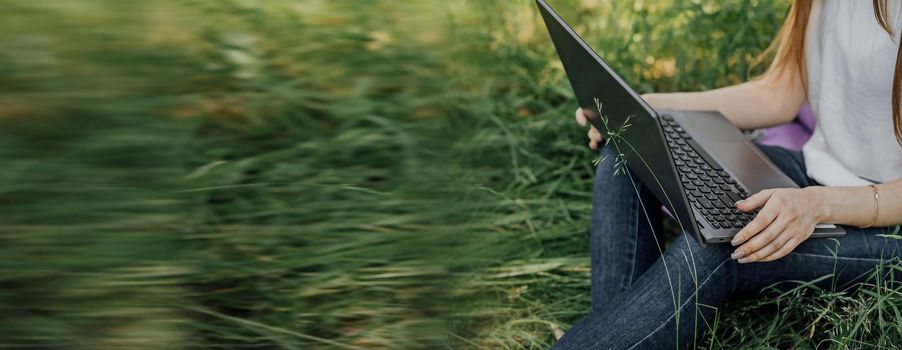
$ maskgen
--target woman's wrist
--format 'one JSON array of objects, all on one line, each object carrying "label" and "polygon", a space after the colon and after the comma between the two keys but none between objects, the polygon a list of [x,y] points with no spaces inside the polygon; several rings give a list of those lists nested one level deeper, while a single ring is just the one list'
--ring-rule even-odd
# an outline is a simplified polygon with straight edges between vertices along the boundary
[{"label": "woman's wrist", "polygon": [[846,187],[835,187],[813,186],[802,189],[810,193],[815,204],[816,215],[819,223],[829,223],[850,225],[862,227],[868,225],[872,220],[875,208],[873,191],[869,186]]},{"label": "woman's wrist", "polygon": [[836,200],[837,195],[836,191],[832,191],[831,188],[822,186],[812,186],[803,188],[802,190],[808,193],[812,196],[814,202],[815,214],[818,223],[836,223],[836,219],[833,214],[834,210],[833,209],[836,205]]}]

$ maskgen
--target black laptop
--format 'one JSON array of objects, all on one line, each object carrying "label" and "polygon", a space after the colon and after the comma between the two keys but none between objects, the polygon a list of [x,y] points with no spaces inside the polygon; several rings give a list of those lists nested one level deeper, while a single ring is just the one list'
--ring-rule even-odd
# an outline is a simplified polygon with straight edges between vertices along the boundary
[{"label": "black laptop", "polygon": [[[745,135],[718,112],[694,111],[655,111],[614,72],[560,17],[544,0],[536,0],[537,4],[580,106],[586,113],[588,119],[617,150],[626,166],[670,211],[684,231],[693,234],[701,244],[727,242],[754,217],[755,213],[744,213],[735,208],[735,202],[761,190],[772,188],[797,188],[796,184],[771,163]],[[841,236],[846,232],[840,227],[828,224],[819,224],[811,237]]]}]

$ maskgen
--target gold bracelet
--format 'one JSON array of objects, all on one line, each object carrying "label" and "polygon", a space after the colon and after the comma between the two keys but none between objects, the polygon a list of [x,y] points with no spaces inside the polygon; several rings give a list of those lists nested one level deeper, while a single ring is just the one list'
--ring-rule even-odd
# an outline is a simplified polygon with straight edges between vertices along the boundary
[{"label": "gold bracelet", "polygon": [[874,186],[872,183],[872,185],[868,185],[873,189],[874,194],[875,206],[874,214],[871,221],[867,226],[863,226],[862,228],[868,228],[873,226],[876,222],[878,218],[879,212],[879,191],[875,184]]}]

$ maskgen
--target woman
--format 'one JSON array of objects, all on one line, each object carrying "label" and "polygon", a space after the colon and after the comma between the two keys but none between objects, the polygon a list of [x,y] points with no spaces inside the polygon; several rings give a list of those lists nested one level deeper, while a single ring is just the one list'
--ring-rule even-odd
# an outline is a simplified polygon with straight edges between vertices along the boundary
[{"label": "woman", "polygon": [[[807,99],[818,118],[816,130],[801,152],[760,145],[763,152],[802,188],[765,190],[735,204],[742,211],[762,210],[730,243],[703,247],[685,233],[665,250],[662,245],[659,204],[645,187],[636,189],[628,176],[615,176],[612,162],[602,162],[597,169],[591,234],[592,312],[566,333],[554,349],[611,348],[615,349],[668,348],[693,344],[696,335],[707,327],[715,310],[730,295],[759,293],[763,288],[785,280],[810,281],[833,274],[817,283],[826,288],[842,288],[862,280],[881,262],[901,255],[902,241],[877,235],[902,222],[902,121],[899,110],[902,79],[902,58],[899,53],[902,6],[896,1],[796,0],[773,45],[776,55],[767,72],[757,80],[706,92],[644,95],[645,99],[657,109],[716,110],[742,129],[754,129],[789,122]],[[808,239],[817,223],[847,224],[847,235],[838,239]],[[597,130],[589,130],[590,148],[598,149],[603,139]],[[586,126],[585,116],[577,110],[577,122]],[[613,156],[610,147],[603,147],[600,153]]]}]

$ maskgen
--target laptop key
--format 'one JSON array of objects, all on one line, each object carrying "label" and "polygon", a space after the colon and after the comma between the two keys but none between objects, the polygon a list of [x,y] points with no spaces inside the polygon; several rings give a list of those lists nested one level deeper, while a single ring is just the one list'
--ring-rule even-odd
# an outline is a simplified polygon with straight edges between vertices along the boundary
[{"label": "laptop key", "polygon": [[719,197],[722,202],[725,203],[727,208],[730,208],[734,206],[735,201],[734,201],[729,197],[724,194],[721,194]]},{"label": "laptop key", "polygon": [[727,196],[731,199],[731,201],[735,203],[736,202],[743,199],[742,198],[739,194],[731,191],[726,191]]}]

